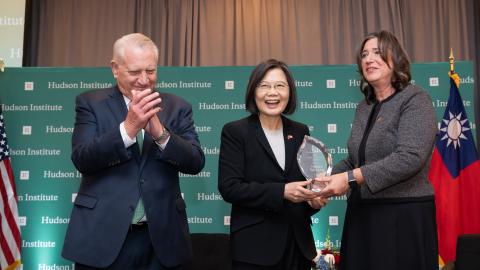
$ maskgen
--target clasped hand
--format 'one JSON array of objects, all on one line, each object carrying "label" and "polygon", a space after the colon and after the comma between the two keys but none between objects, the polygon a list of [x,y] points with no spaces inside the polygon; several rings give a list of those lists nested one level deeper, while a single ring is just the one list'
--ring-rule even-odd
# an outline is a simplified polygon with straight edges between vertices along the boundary
[{"label": "clasped hand", "polygon": [[329,198],[333,196],[338,196],[343,195],[347,192],[349,188],[348,181],[348,177],[346,171],[345,173],[341,173],[328,176],[320,177],[321,178],[316,178],[313,180],[321,183],[325,183],[326,186],[319,193],[322,197]]},{"label": "clasped hand", "polygon": [[158,118],[157,114],[161,109],[160,104],[162,100],[159,96],[159,93],[150,89],[146,89],[141,91],[131,90],[132,96],[127,116],[124,123],[128,135],[133,139],[142,128],[154,138],[158,138],[163,132],[163,126]]},{"label": "clasped hand", "polygon": [[315,209],[319,209],[324,206],[325,206],[328,201],[328,199],[322,196],[317,192],[312,191],[306,188],[311,182],[311,180],[301,181],[286,183],[284,193],[284,198],[294,203],[298,203],[306,201],[311,207]]}]

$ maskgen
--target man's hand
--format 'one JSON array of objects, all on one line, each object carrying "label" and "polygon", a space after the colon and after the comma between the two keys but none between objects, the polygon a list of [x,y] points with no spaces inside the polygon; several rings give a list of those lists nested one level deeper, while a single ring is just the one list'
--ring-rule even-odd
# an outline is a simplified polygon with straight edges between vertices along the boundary
[{"label": "man's hand", "polygon": [[284,198],[292,202],[297,203],[305,201],[311,200],[318,196],[318,194],[317,193],[305,188],[306,186],[310,184],[311,181],[308,180],[306,181],[290,182],[285,185],[284,194]]},{"label": "man's hand", "polygon": [[154,91],[153,93],[151,89],[147,89],[140,91],[132,90],[132,99],[129,105],[128,113],[124,123],[126,131],[130,138],[134,138],[140,129],[146,128],[146,127],[151,118],[155,116],[159,124],[158,118],[156,115],[161,109],[158,105],[162,102],[158,92]]},{"label": "man's hand", "polygon": [[156,139],[160,137],[164,131],[164,128],[157,115],[156,114],[150,118],[145,128],[145,131],[149,133],[152,137],[152,138]]}]

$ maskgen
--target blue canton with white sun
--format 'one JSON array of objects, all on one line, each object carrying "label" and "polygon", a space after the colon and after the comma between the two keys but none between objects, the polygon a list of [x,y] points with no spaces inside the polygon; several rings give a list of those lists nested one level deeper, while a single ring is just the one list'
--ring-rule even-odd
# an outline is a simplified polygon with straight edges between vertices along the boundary
[{"label": "blue canton with white sun", "polygon": [[444,163],[452,177],[453,178],[457,178],[461,170],[477,160],[477,154],[470,126],[459,91],[454,81],[450,79],[451,86],[450,89],[450,95],[442,122],[437,135],[436,147],[443,159]]}]

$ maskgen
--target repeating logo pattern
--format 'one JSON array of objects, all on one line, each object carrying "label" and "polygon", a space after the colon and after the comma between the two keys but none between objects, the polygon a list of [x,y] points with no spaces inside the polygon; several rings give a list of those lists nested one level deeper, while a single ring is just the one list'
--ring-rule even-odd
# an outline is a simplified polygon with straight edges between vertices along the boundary
[{"label": "repeating logo pattern", "polygon": [[[24,269],[51,269],[56,266],[73,267],[60,256],[63,237],[73,203],[77,194],[81,175],[73,166],[70,160],[71,148],[70,141],[74,126],[75,107],[75,95],[93,88],[113,86],[110,69],[70,69],[42,68],[34,75],[23,76],[21,69],[5,72],[0,78],[0,93],[1,105],[9,130],[9,141],[12,164],[16,178],[24,250],[30,250],[24,253]],[[228,233],[230,228],[230,205],[224,202],[217,189],[217,171],[220,148],[220,134],[224,123],[248,116],[244,104],[245,89],[251,69],[244,67],[203,67],[197,68],[181,68],[165,71],[159,67],[157,89],[161,91],[174,93],[185,98],[193,106],[195,127],[206,156],[205,170],[196,175],[180,174],[182,194],[187,204],[188,220],[191,232]],[[328,146],[335,163],[347,155],[346,143],[350,132],[356,107],[364,99],[359,89],[360,81],[354,66],[346,65],[341,68],[332,69],[327,66],[291,67],[297,89],[298,111],[290,117],[307,125],[312,136],[319,138]],[[449,63],[415,64],[415,84],[429,91],[434,107],[438,110],[436,118],[445,123],[445,134],[451,134],[444,140],[450,140],[450,146],[462,147],[463,116],[459,114],[444,120],[441,115],[445,109],[449,86],[445,73]],[[312,218],[313,230],[318,249],[325,245],[325,237],[328,230],[334,247],[339,247],[345,206],[346,196],[340,196],[331,199],[327,206]],[[473,116],[472,91],[473,87],[472,64],[463,62],[456,65],[464,77],[461,89],[466,110]],[[94,70],[102,79],[88,80]],[[42,260],[46,255],[49,259],[49,264]]]}]

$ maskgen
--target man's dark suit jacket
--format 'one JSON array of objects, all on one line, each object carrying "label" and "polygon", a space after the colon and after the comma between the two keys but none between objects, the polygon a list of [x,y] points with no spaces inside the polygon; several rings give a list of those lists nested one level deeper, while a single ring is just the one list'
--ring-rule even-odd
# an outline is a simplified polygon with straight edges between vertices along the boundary
[{"label": "man's dark suit jacket", "polygon": [[278,263],[284,253],[286,246],[295,244],[287,241],[290,229],[293,236],[292,241],[296,241],[301,251],[306,258],[313,259],[316,254],[311,228],[311,216],[319,210],[312,209],[306,202],[294,204],[284,198],[284,185],[289,182],[305,180],[299,169],[296,159],[296,155],[305,135],[309,134],[307,126],[282,116],[284,141],[285,145],[285,171],[280,167],[264,133],[257,115],[252,115],[246,118],[226,124],[222,131],[219,164],[219,190],[225,201],[232,204],[230,229],[231,233],[232,255],[234,260],[261,265],[272,265]]},{"label": "man's dark suit jacket", "polygon": [[175,266],[187,261],[191,256],[191,245],[184,201],[180,192],[178,172],[193,174],[200,172],[204,165],[204,157],[193,123],[191,105],[179,97],[171,94],[161,93],[163,110],[159,114],[160,120],[172,135],[165,149],[161,151],[149,134],[145,133],[142,153],[141,157],[136,143],[126,149],[119,130],[119,125],[126,117],[127,109],[123,96],[117,87],[85,92],[76,98],[76,118],[72,141],[72,160],[75,166],[82,174],[82,181],[73,208],[63,247],[62,255],[66,258],[79,263],[96,267],[107,267],[115,260],[129,231],[134,210],[141,195],[143,200],[148,221],[148,229],[154,250],[160,262],[166,266]]}]

